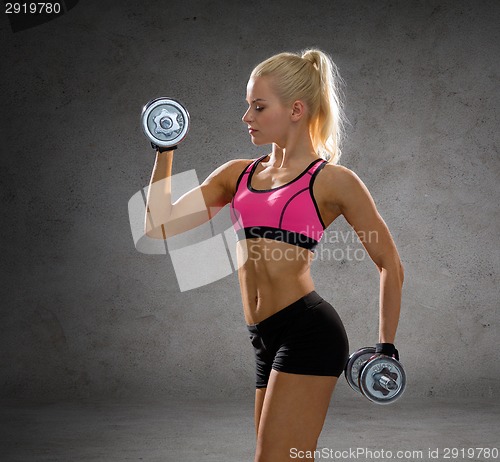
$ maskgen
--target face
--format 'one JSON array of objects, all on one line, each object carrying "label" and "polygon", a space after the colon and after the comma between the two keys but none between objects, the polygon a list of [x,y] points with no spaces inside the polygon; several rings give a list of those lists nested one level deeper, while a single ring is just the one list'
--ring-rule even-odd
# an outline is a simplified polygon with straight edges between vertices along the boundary
[{"label": "face", "polygon": [[246,112],[242,118],[243,122],[247,124],[253,145],[261,145],[274,143],[282,147],[286,137],[286,132],[290,125],[290,119],[291,109],[284,106],[275,93],[271,85],[271,81],[269,77],[256,77],[250,79],[247,86],[247,95],[246,99],[249,106]]}]

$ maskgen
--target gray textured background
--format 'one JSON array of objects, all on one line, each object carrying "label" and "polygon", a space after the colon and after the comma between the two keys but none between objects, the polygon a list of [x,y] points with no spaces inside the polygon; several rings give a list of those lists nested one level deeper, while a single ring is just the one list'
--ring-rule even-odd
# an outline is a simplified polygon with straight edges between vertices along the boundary
[{"label": "gray textured background", "polygon": [[[127,205],[130,198],[149,182],[154,155],[138,126],[141,107],[156,96],[174,96],[184,101],[192,116],[191,134],[174,156],[174,174],[195,168],[200,181],[223,162],[235,158],[255,158],[266,150],[252,146],[240,119],[245,109],[245,84],[253,66],[273,53],[316,46],[332,54],[345,81],[346,111],[351,123],[341,163],[355,171],[368,186],[398,245],[405,269],[403,308],[397,343],[409,376],[408,396],[499,399],[498,325],[499,211],[498,109],[499,103],[500,2],[496,1],[233,1],[138,1],[107,2],[83,0],[64,16],[35,28],[13,33],[4,14],[0,22],[1,80],[1,232],[0,393],[2,398],[33,400],[182,396],[216,398],[250,396],[253,392],[253,358],[243,317],[236,273],[198,289],[180,292],[170,256],[138,253],[131,236]],[[315,261],[313,270],[317,291],[337,308],[348,330],[352,350],[377,341],[378,273],[370,260],[330,259]],[[335,392],[343,397],[353,393],[342,380]],[[328,229],[350,231],[341,218]]]}]

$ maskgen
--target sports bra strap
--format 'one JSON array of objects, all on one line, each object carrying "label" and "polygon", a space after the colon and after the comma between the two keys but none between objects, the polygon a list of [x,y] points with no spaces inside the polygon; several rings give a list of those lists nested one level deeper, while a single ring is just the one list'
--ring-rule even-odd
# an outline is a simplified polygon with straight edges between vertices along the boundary
[{"label": "sports bra strap", "polygon": [[321,161],[315,163],[309,170],[310,173],[313,174],[319,169],[320,169],[325,165],[327,164],[327,161],[323,159],[321,159]]},{"label": "sports bra strap", "polygon": [[245,168],[245,173],[249,173],[254,166],[256,164],[269,155],[266,154],[256,159],[248,165],[246,169]]}]

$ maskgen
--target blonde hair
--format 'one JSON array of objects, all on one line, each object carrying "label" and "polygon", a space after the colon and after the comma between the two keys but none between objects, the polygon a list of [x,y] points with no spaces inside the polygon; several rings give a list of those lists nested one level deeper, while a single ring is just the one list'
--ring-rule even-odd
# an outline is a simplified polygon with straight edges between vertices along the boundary
[{"label": "blonde hair", "polygon": [[337,67],[329,55],[319,49],[307,49],[299,53],[291,53],[287,52],[274,55],[256,66],[250,77],[269,76],[273,78],[274,88],[283,104],[290,104],[296,100],[303,100],[310,112],[309,128],[312,141],[315,148],[322,157],[330,163],[336,164],[341,156],[341,142],[344,136],[344,129],[345,117],[342,107],[340,84],[342,83]]}]

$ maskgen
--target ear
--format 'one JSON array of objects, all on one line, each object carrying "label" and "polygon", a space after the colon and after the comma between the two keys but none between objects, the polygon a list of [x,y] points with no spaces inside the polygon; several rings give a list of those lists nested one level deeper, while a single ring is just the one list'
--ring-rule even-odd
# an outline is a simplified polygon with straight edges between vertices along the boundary
[{"label": "ear", "polygon": [[306,110],[305,104],[300,100],[296,100],[292,105],[291,110],[292,110],[291,115],[291,120],[295,122],[299,121],[299,120],[305,116]]}]

